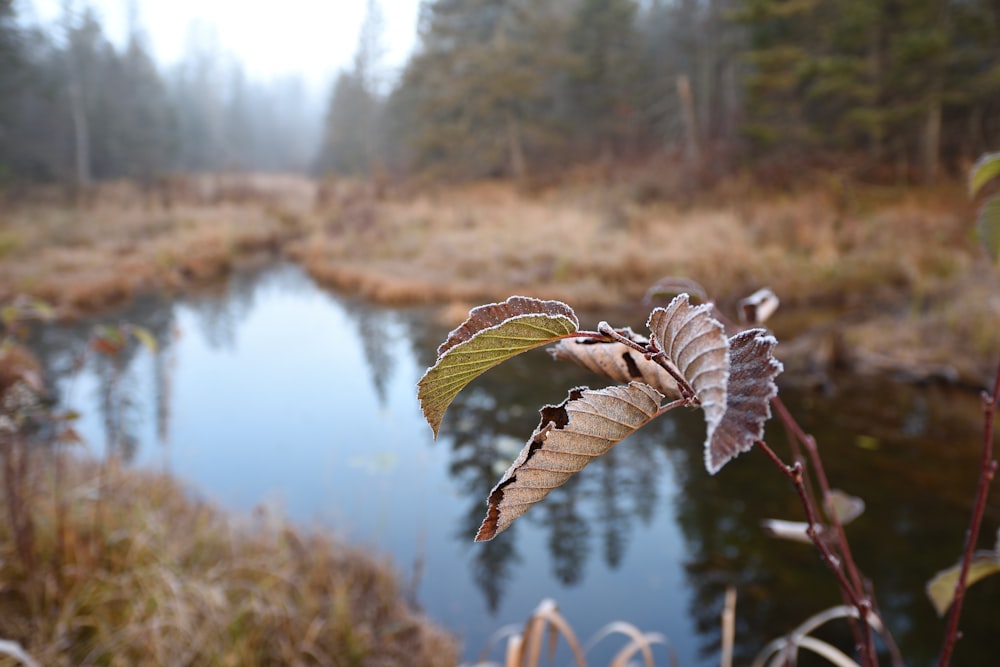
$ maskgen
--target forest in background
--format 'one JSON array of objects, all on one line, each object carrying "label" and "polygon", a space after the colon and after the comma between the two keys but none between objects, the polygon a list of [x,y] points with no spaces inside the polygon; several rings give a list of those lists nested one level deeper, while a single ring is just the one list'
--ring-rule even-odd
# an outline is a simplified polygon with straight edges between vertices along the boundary
[{"label": "forest in background", "polygon": [[248,76],[241,62],[221,48],[212,27],[194,20],[189,29],[184,60],[168,67],[153,60],[144,30],[133,14],[130,18],[128,36],[123,45],[113,44],[93,8],[67,5],[57,26],[26,26],[13,0],[0,0],[0,182],[34,182],[85,185],[93,181],[129,178],[143,184],[172,172],[251,171],[304,171],[309,168],[319,142],[321,105],[302,77],[292,76],[260,81]]},{"label": "forest in background", "polygon": [[332,84],[324,115],[301,78],[252,81],[236,59],[220,50],[210,30],[192,30],[185,60],[168,68],[153,61],[141,26],[133,19],[125,45],[112,45],[93,10],[67,10],[60,24],[47,31],[20,22],[14,0],[0,0],[0,181],[81,183],[122,177],[146,182],[168,172],[243,171],[304,171],[360,176],[547,179],[583,165],[617,166],[664,158],[708,179],[749,164],[763,177],[781,181],[808,167],[835,168],[862,180],[898,183],[930,182],[945,174],[960,175],[977,155],[1000,145],[1000,4],[981,0],[426,0],[421,7],[418,45],[402,72],[392,77],[383,65],[383,13],[377,1],[370,0],[353,63]]},{"label": "forest in background", "polygon": [[664,156],[706,177],[749,163],[766,176],[785,178],[806,166],[835,167],[863,180],[900,183],[933,181],[946,171],[958,174],[980,153],[1000,141],[1000,4],[972,0],[438,0],[423,4],[418,47],[395,86],[384,95],[372,74],[378,51],[363,31],[353,69],[339,75],[327,110],[326,139],[317,164],[333,171],[362,174],[385,167],[402,173],[423,172],[444,177],[531,177],[582,164],[618,165]]}]

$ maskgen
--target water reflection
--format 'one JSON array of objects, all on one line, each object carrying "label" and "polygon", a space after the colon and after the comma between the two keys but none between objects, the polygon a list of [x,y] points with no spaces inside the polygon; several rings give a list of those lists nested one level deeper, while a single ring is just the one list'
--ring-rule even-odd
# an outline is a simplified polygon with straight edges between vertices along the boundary
[{"label": "water reflection", "polygon": [[[587,636],[608,621],[622,619],[672,638],[685,665],[717,664],[722,600],[726,585],[738,586],[736,659],[747,663],[765,642],[840,600],[832,579],[810,547],[767,539],[758,525],[765,518],[800,519],[802,513],[788,484],[758,453],[745,454],[714,477],[705,473],[701,447],[705,424],[695,411],[679,412],[653,422],[594,462],[490,543],[470,543],[486,511],[486,496],[538,423],[538,407],[560,402],[574,385],[602,386],[602,381],[573,366],[554,362],[542,350],[522,355],[493,369],[462,392],[447,413],[440,440],[433,443],[416,405],[415,384],[448,331],[422,310],[376,309],[356,300],[321,294],[299,271],[287,267],[234,279],[227,288],[176,300],[144,298],[105,321],[138,323],[151,331],[160,346],[154,355],[133,343],[116,359],[87,353],[86,342],[96,322],[39,329],[32,342],[66,402],[93,417],[82,427],[95,449],[149,464],[165,464],[207,494],[241,511],[279,495],[297,521],[321,520],[392,555],[401,568],[424,562],[416,598],[433,617],[463,636],[471,659],[498,626],[523,619],[543,596],[555,597],[580,635]],[[841,381],[832,397],[785,391],[785,402],[820,441],[832,483],[867,500],[868,512],[847,529],[861,567],[873,580],[889,624],[913,665],[933,663],[943,627],[922,595],[926,578],[956,560],[975,483],[979,420],[978,399],[969,394]],[[998,625],[990,600],[1000,593],[998,582],[986,581],[973,589],[954,665],[982,664]],[[983,533],[994,534],[1000,521],[1000,504],[995,493]],[[769,440],[779,451],[785,445],[780,427],[769,425]],[[842,626],[826,636],[849,648],[852,639]],[[593,657],[598,665],[618,647],[609,645]]]}]

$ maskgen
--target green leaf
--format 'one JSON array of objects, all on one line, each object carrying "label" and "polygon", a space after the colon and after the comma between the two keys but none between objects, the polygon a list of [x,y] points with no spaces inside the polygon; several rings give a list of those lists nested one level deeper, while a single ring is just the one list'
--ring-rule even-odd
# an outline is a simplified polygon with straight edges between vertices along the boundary
[{"label": "green leaf", "polygon": [[970,198],[975,198],[986,184],[998,176],[1000,176],[1000,152],[983,155],[970,170],[969,185],[969,192]]},{"label": "green leaf", "polygon": [[481,306],[472,310],[467,320],[452,332],[438,350],[438,360],[424,375],[418,383],[418,396],[424,416],[436,436],[445,412],[457,394],[474,379],[490,368],[525,351],[554,342],[577,331],[580,324],[573,310],[564,303],[514,296],[504,302]]},{"label": "green leaf", "polygon": [[155,337],[147,328],[136,325],[130,325],[130,331],[133,337],[140,343],[147,348],[150,353],[155,354],[158,349],[158,344]]},{"label": "green leaf", "polygon": [[2,321],[5,326],[9,326],[17,319],[19,312],[16,306],[12,304],[6,304],[0,311],[0,321]]},{"label": "green leaf", "polygon": [[[950,607],[954,600],[955,588],[961,572],[961,562],[953,566],[939,572],[926,584],[926,593],[939,616],[943,616]],[[994,551],[977,551],[973,555],[965,585],[969,586],[989,575],[1000,573],[1000,552]]]},{"label": "green leaf", "polygon": [[1000,261],[1000,197],[995,197],[988,200],[978,213],[978,235],[981,242],[994,262]]}]

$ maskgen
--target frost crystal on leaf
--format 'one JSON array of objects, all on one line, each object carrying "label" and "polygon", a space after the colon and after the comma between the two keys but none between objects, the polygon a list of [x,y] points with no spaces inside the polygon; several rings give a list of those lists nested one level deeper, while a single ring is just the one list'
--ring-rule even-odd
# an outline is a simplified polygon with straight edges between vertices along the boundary
[{"label": "frost crystal on leaf", "polygon": [[777,393],[776,377],[782,370],[782,364],[772,356],[777,340],[763,329],[750,329],[733,336],[729,341],[730,368],[728,381],[726,410],[717,428],[712,432],[706,445],[705,457],[706,467],[710,474],[715,474],[729,461],[739,454],[749,450],[755,442],[763,437],[764,425],[771,415],[770,401]]}]

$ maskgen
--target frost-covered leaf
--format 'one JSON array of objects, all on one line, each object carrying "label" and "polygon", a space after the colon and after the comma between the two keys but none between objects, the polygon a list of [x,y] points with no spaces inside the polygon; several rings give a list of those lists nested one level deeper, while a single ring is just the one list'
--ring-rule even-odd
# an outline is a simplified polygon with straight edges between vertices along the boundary
[{"label": "frost-covered leaf", "polygon": [[673,299],[667,307],[654,309],[649,318],[648,325],[654,342],[694,390],[705,416],[707,426],[706,453],[727,410],[727,384],[730,373],[730,351],[723,325],[712,316],[712,305],[690,306],[687,294],[681,294]]},{"label": "frost-covered leaf", "polygon": [[831,489],[825,500],[825,506],[827,515],[832,520],[835,515],[841,525],[847,525],[861,515],[865,509],[865,504],[864,500],[858,497],[850,495],[838,489]]},{"label": "frost-covered leaf", "polygon": [[487,514],[476,536],[476,541],[490,540],[511,525],[513,521],[596,458],[655,417],[663,396],[655,389],[642,383],[634,382],[628,385],[596,390],[581,387],[571,390],[567,399],[557,406],[545,406],[540,411],[541,417],[539,425],[526,445],[489,495]]},{"label": "frost-covered leaf", "polygon": [[[655,388],[665,395],[675,397],[679,396],[676,380],[660,365],[648,359],[641,353],[622,343],[614,341],[605,342],[584,338],[562,339],[548,350],[555,359],[571,361],[590,371],[624,384],[633,381],[640,381]],[[641,345],[645,346],[649,340],[627,329],[619,332]]]},{"label": "frost-covered leaf", "polygon": [[977,228],[979,239],[994,262],[1000,261],[1000,197],[994,197],[987,201],[978,213]]},{"label": "frost-covered leaf", "polygon": [[742,322],[751,325],[759,325],[764,323],[777,309],[780,303],[778,298],[770,288],[762,288],[739,302],[739,316]]},{"label": "frost-covered leaf", "polygon": [[[832,520],[832,515],[836,515],[842,525],[846,525],[862,514],[865,508],[864,500],[833,488],[827,496],[825,504],[827,514]],[[804,522],[789,521],[777,519],[765,519],[760,522],[766,533],[773,537],[806,543],[812,542],[807,533],[808,524]],[[828,529],[826,525],[816,525],[816,532],[821,533]]]},{"label": "frost-covered leaf", "polygon": [[987,183],[1000,175],[1000,152],[983,155],[970,170],[969,185],[969,194],[970,198],[975,198]]},{"label": "frost-covered leaf", "polygon": [[764,425],[771,415],[770,400],[778,393],[774,379],[782,371],[782,364],[774,358],[773,353],[777,340],[762,329],[749,329],[729,338],[729,353],[730,363],[725,412],[716,429],[710,431],[706,448],[706,466],[710,474],[715,474],[724,465],[737,455],[750,449],[755,441],[763,437]]},{"label": "frost-covered leaf", "polygon": [[578,330],[579,322],[573,310],[564,303],[514,296],[504,302],[479,306],[471,311],[468,319],[451,333],[438,350],[438,360],[424,375],[418,383],[418,396],[424,416],[430,425],[436,437],[446,409],[458,393],[471,381],[490,368],[522,352],[553,342]]},{"label": "frost-covered leaf", "polygon": [[681,294],[688,294],[691,301],[697,304],[703,303],[708,301],[707,291],[697,282],[688,278],[680,277],[665,277],[652,285],[644,295],[644,303],[651,303],[657,299],[673,298]]},{"label": "frost-covered leaf", "polygon": [[[939,616],[943,616],[951,606],[954,600],[955,587],[958,582],[961,571],[961,562],[953,566],[939,572],[926,584],[926,593]],[[969,586],[990,575],[1000,573],[1000,552],[994,551],[978,551],[973,554],[965,585]]]}]

